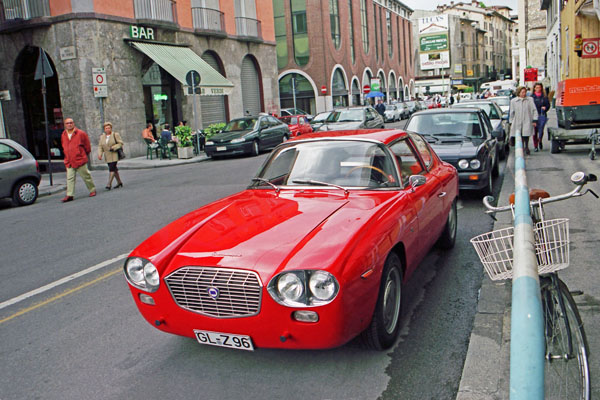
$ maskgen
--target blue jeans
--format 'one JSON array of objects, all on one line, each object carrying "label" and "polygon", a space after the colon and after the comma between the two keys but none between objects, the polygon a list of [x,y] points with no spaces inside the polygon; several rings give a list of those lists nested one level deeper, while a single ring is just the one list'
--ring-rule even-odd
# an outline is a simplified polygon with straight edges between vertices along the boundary
[{"label": "blue jeans", "polygon": [[538,118],[536,126],[536,131],[534,135],[534,147],[538,147],[538,143],[541,143],[542,141],[544,130],[545,125],[547,121],[547,116],[545,115],[540,115]]}]

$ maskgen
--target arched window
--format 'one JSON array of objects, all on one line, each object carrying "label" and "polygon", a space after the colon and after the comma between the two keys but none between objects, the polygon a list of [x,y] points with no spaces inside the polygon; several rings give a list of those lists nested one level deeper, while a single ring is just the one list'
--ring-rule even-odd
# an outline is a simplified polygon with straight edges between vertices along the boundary
[{"label": "arched window", "polygon": [[349,37],[350,49],[351,61],[353,65],[355,62],[354,35],[353,14],[352,0],[348,0],[349,25]]},{"label": "arched window", "polygon": [[387,10],[386,11],[386,19],[387,35],[387,39],[388,53],[390,60],[393,56],[392,32],[391,13],[391,12]]},{"label": "arched window", "polygon": [[348,107],[348,89],[341,69],[337,68],[333,74],[332,85],[332,99],[334,107]]},{"label": "arched window", "polygon": [[[287,108],[297,108],[313,114],[316,112],[315,93],[312,85],[303,75],[295,73],[290,73],[280,78],[279,83],[279,87],[280,105],[282,109]],[[294,97],[293,88],[295,88],[295,95]],[[292,79],[294,79],[294,83],[292,83]]]},{"label": "arched window", "polygon": [[338,0],[329,0],[330,22],[332,40],[336,49],[340,48],[340,28],[339,13]]},{"label": "arched window", "polygon": [[287,39],[284,3],[280,0],[273,0],[274,23],[274,27],[276,43],[277,64],[279,69],[284,68],[288,62],[288,54]]},{"label": "arched window", "polygon": [[307,31],[306,4],[306,0],[291,0],[292,26],[292,30],[294,45],[294,55],[295,61],[298,66],[303,66],[308,63],[310,54],[309,47],[309,43]]},{"label": "arched window", "polygon": [[369,37],[368,22],[367,15],[366,0],[361,0],[360,5],[361,25],[363,48],[365,54],[368,54],[369,50]]}]

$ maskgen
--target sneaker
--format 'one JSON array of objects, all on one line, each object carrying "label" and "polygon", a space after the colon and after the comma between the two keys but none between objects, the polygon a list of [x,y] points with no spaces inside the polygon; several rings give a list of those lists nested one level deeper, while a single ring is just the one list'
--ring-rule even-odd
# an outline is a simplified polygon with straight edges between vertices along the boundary
[{"label": "sneaker", "polygon": [[90,193],[89,196],[90,197],[95,197],[96,195],[96,191],[94,191]]},{"label": "sneaker", "polygon": [[67,196],[65,197],[61,200],[63,203],[72,201],[74,200],[73,196]]},{"label": "sneaker", "polygon": [[538,152],[539,151],[537,146],[536,148],[535,146],[534,152]]}]

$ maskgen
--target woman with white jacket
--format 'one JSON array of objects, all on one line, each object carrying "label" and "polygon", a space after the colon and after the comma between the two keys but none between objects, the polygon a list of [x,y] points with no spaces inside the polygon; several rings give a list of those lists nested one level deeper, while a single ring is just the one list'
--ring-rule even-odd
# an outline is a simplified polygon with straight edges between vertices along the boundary
[{"label": "woman with white jacket", "polygon": [[510,133],[511,139],[511,143],[514,143],[517,130],[521,132],[525,153],[529,155],[530,151],[528,147],[529,137],[535,132],[535,128],[538,117],[536,106],[532,98],[527,96],[527,90],[524,86],[517,89],[517,97],[513,98],[510,103],[509,121],[511,125]]}]

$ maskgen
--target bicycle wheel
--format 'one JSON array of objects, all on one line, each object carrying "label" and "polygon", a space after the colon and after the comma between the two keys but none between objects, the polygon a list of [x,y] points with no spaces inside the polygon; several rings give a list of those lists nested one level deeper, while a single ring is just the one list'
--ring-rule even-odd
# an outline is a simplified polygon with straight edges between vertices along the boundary
[{"label": "bicycle wheel", "polygon": [[546,277],[542,286],[542,299],[544,310],[546,350],[545,377],[545,399],[565,399],[590,400],[590,379],[588,359],[588,346],[582,322],[576,305],[566,285],[555,275],[555,277]]}]

